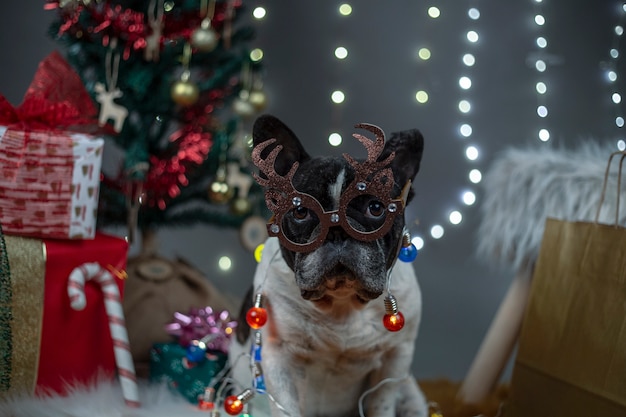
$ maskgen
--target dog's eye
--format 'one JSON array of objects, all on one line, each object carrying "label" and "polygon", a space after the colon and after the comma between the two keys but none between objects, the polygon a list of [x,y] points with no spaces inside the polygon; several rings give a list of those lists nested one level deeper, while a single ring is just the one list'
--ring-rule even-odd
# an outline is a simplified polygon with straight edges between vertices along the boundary
[{"label": "dog's eye", "polygon": [[308,218],[309,216],[309,210],[304,207],[300,206],[293,209],[293,215],[295,219],[300,220],[304,220]]},{"label": "dog's eye", "polygon": [[371,217],[378,218],[384,215],[385,211],[385,209],[384,205],[380,201],[374,200],[369,203],[367,211],[367,215]]}]

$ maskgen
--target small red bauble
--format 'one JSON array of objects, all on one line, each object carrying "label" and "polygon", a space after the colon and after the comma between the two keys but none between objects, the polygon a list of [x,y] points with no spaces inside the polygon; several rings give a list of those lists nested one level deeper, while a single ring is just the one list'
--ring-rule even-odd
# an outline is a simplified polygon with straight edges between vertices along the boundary
[{"label": "small red bauble", "polygon": [[386,329],[392,332],[398,331],[402,329],[404,325],[404,317],[402,313],[398,311],[394,314],[385,314],[383,318],[383,324]]},{"label": "small red bauble", "polygon": [[224,408],[226,412],[230,415],[237,415],[241,413],[243,409],[244,405],[243,401],[236,396],[228,396],[224,401]]},{"label": "small red bauble", "polygon": [[253,307],[248,310],[246,316],[246,321],[251,328],[255,329],[259,329],[265,325],[268,317],[266,309],[262,307]]}]

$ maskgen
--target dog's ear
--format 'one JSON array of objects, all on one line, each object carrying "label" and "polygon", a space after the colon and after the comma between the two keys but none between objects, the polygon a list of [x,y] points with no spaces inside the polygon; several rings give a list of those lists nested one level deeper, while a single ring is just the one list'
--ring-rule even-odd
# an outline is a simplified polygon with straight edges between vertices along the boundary
[{"label": "dog's ear", "polygon": [[[409,130],[391,133],[390,137],[386,142],[384,150],[379,160],[386,158],[391,152],[395,152],[395,157],[391,163],[391,167],[394,174],[394,178],[397,184],[402,188],[408,180],[413,181],[419,170],[421,160],[423,152],[424,140],[420,131],[416,129]],[[409,196],[409,201],[412,197],[412,190]]]},{"label": "dog's ear", "polygon": [[282,145],[283,148],[276,159],[274,168],[279,175],[285,175],[293,165],[294,162],[303,162],[311,158],[310,157],[293,131],[277,118],[271,115],[261,115],[255,122],[253,128],[253,145],[256,146],[270,139],[276,139],[275,143],[265,148],[261,154],[261,158],[266,158],[269,153],[278,145]]}]

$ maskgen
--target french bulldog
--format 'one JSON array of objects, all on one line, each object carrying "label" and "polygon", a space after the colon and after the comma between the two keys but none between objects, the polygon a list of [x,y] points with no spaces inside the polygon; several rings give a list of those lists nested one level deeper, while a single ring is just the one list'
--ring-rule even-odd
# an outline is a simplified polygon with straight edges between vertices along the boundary
[{"label": "french bulldog", "polygon": [[[428,407],[424,396],[410,371],[421,314],[421,294],[412,264],[396,261],[405,233],[404,206],[414,197],[411,184],[419,169],[423,148],[423,137],[417,129],[394,133],[385,144],[383,131],[373,125],[362,124],[356,126],[375,134],[376,141],[365,135],[354,135],[367,148],[368,158],[357,160],[346,154],[342,156],[311,157],[291,129],[273,115],[262,115],[253,125],[253,160],[260,170],[256,180],[264,186],[267,206],[275,214],[268,224],[269,237],[264,246],[251,289],[241,310],[236,340],[231,344],[230,362],[234,369],[234,376],[243,387],[263,378],[263,389],[270,399],[271,414],[275,417],[395,417],[419,417],[427,415]],[[383,316],[391,313],[387,301],[381,299],[386,290],[391,295],[406,324],[398,331],[388,331],[383,324]],[[255,300],[262,300],[262,307],[267,313],[267,323],[252,333],[244,318]],[[240,356],[253,351],[255,345],[259,348],[257,360],[239,360]]]}]

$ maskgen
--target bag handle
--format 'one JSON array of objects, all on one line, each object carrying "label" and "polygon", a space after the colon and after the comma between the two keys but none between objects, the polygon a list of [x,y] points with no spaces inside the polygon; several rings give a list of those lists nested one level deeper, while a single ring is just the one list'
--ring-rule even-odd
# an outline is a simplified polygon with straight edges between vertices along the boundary
[{"label": "bag handle", "polygon": [[619,223],[619,212],[621,184],[622,170],[623,162],[626,157],[626,151],[617,151],[612,153],[609,157],[607,165],[605,172],[604,180],[600,200],[596,214],[595,219],[595,223],[598,223],[600,213],[604,200],[608,181],[608,177],[612,160],[614,156],[618,155],[622,155],[620,159],[618,171],[617,184],[617,198],[615,216],[615,221],[614,226],[617,227]]}]

